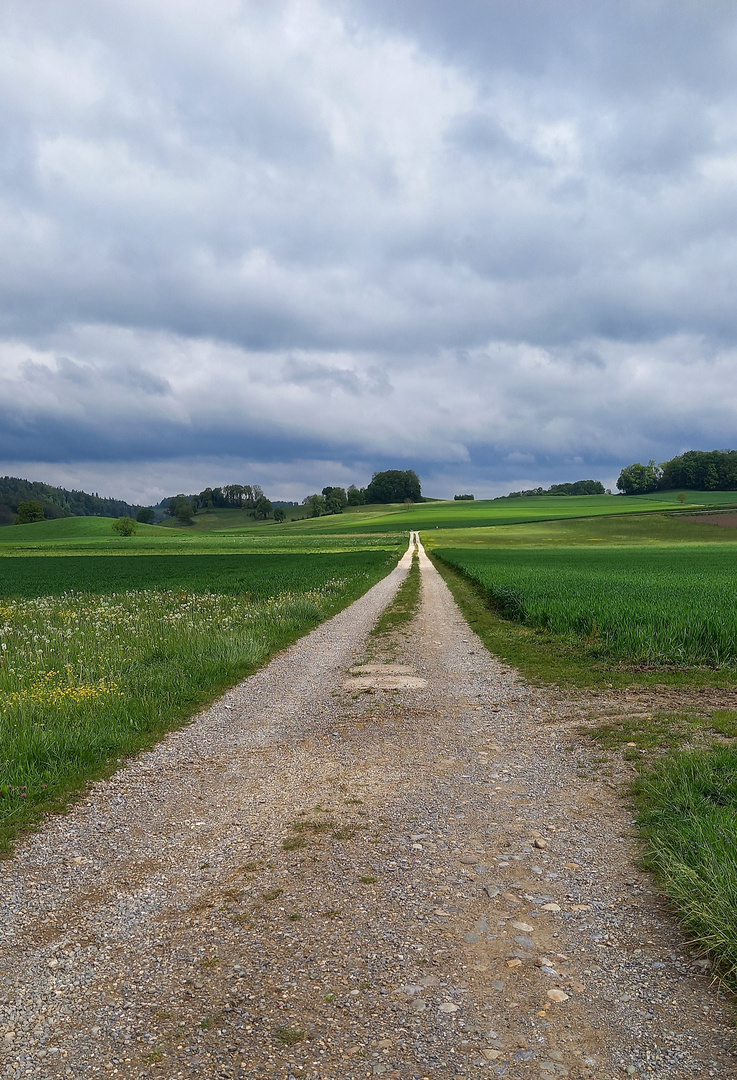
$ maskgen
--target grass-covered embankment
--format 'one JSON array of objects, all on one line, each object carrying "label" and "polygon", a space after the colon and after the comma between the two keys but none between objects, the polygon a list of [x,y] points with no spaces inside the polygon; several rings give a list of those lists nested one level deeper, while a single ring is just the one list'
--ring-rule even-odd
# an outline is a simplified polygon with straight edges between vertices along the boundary
[{"label": "grass-covered embankment", "polygon": [[183,562],[178,573],[175,559],[151,559],[148,577],[142,561],[140,588],[109,592],[107,578],[123,572],[119,563],[132,564],[138,560],[80,559],[88,569],[85,592],[76,576],[75,560],[55,559],[42,560],[76,583],[77,591],[51,595],[40,568],[18,583],[19,599],[6,582],[0,602],[0,847],[6,847],[17,829],[35,820],[41,811],[62,805],[69,792],[112,767],[118,759],[152,743],[282,648],[358,597],[392,568],[399,552],[355,551],[341,554],[244,558],[236,583],[216,558]]}]

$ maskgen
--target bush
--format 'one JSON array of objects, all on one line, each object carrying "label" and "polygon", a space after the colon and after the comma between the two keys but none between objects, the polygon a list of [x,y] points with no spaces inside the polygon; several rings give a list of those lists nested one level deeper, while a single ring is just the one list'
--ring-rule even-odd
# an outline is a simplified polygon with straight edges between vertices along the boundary
[{"label": "bush", "polygon": [[122,537],[128,537],[134,535],[136,532],[136,523],[132,518],[125,516],[127,517],[122,517],[113,522],[112,530]]}]

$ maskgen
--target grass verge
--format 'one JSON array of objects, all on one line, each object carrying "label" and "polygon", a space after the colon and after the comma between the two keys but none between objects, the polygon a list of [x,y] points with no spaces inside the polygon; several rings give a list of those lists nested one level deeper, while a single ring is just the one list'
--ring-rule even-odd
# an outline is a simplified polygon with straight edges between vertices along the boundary
[{"label": "grass verge", "polygon": [[614,718],[586,731],[607,752],[621,752],[624,759],[633,762],[637,771],[632,790],[639,828],[644,841],[643,864],[653,871],[690,937],[711,959],[714,972],[728,989],[737,993],[737,847],[734,840],[737,829],[737,710],[718,710],[707,716],[690,713],[655,713],[651,716]]},{"label": "grass verge", "polygon": [[710,955],[721,978],[732,991],[737,991],[737,821],[737,745],[723,745],[700,750],[671,753],[640,773],[633,788],[638,810],[638,822],[645,839],[645,865],[656,873],[664,892],[673,902],[680,918],[693,940]]}]

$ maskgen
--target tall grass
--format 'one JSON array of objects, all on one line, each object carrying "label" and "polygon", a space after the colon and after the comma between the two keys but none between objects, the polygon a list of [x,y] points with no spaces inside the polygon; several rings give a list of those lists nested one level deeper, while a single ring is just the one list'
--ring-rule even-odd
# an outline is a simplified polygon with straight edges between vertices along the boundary
[{"label": "tall grass", "polygon": [[0,600],[0,843],[34,816],[34,807],[49,805],[118,758],[148,744],[258,666],[274,652],[350,602],[386,573],[396,559],[381,552],[354,553],[352,571],[330,579],[316,572],[317,583],[303,568],[303,587],[256,599],[250,595],[154,589],[134,590],[104,595],[74,593],[14,600]]},{"label": "tall grass", "polygon": [[543,628],[571,642],[588,654],[637,664],[727,667],[737,667],[737,555],[733,548],[691,545],[687,547],[574,549],[546,551],[538,549],[492,550],[438,549],[433,553],[480,584],[498,611],[507,618],[531,627]]},{"label": "tall grass", "polygon": [[665,891],[675,903],[681,918],[695,940],[715,958],[720,972],[733,989],[737,990],[737,785],[737,747],[730,745],[690,753],[681,752],[670,755],[642,774],[635,786],[639,809],[639,823],[646,836],[646,860],[659,876]]}]

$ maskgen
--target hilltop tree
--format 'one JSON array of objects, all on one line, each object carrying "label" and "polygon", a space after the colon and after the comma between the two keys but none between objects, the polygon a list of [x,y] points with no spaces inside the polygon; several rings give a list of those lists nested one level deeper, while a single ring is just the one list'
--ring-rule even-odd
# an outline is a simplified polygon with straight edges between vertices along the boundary
[{"label": "hilltop tree", "polygon": [[155,513],[153,509],[149,507],[142,507],[138,512],[136,519],[140,523],[151,524],[155,517]]},{"label": "hilltop tree", "polygon": [[286,517],[286,513],[282,507],[277,507],[274,511],[274,518],[275,522],[280,523],[284,522]]},{"label": "hilltop tree", "polygon": [[273,508],[271,501],[263,495],[261,495],[255,504],[254,511],[254,515],[257,517],[267,518],[271,515]]},{"label": "hilltop tree", "polygon": [[303,499],[303,503],[308,509],[309,516],[316,518],[327,514],[327,503],[324,495],[316,494],[308,496]]},{"label": "hilltop tree", "polygon": [[623,469],[617,481],[617,487],[623,494],[628,495],[646,494],[657,490],[662,476],[662,469],[651,459],[647,466],[638,462]]},{"label": "hilltop tree", "polygon": [[359,489],[352,483],[347,490],[347,504],[350,506],[355,506],[364,505],[366,501],[365,492]]},{"label": "hilltop tree", "polygon": [[400,503],[409,498],[414,501],[419,501],[421,497],[421,487],[419,478],[413,470],[389,470],[373,474],[372,479],[365,492],[366,503]]},{"label": "hilltop tree", "polygon": [[323,488],[322,493],[330,504],[331,500],[336,509],[331,512],[341,512],[348,504],[348,497],[344,488],[335,486]]}]

